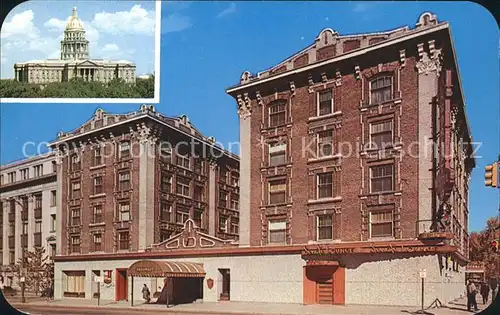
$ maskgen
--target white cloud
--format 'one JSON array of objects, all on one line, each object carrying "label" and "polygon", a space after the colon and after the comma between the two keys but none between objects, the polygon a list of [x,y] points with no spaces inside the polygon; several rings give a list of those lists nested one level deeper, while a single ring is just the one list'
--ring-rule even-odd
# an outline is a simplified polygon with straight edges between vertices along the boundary
[{"label": "white cloud", "polygon": [[3,64],[7,62],[7,57],[6,59],[3,55],[0,57],[1,61],[1,64]]},{"label": "white cloud", "polygon": [[170,15],[162,18],[162,25],[161,29],[162,33],[168,33],[181,31],[186,29],[192,26],[191,20],[189,17],[177,14],[172,14]]},{"label": "white cloud", "polygon": [[155,31],[155,12],[146,10],[139,5],[135,5],[128,11],[121,11],[113,13],[102,12],[95,14],[92,24],[98,31],[114,34],[134,34],[153,35]]},{"label": "white cloud", "polygon": [[51,32],[56,32],[60,33],[63,32],[67,23],[67,21],[55,18],[52,18],[50,19],[44,23],[44,26]]},{"label": "white cloud", "polygon": [[115,52],[120,50],[118,46],[118,45],[114,44],[116,43],[110,43],[112,44],[107,44],[103,46],[102,51],[105,52]]},{"label": "white cloud", "polygon": [[1,29],[0,38],[5,39],[15,37],[20,37],[24,38],[28,37],[32,38],[37,37],[38,31],[33,22],[34,14],[32,10],[27,10],[20,13],[14,15],[10,21],[4,23]]},{"label": "white cloud", "polygon": [[217,18],[220,18],[231,14],[236,12],[236,5],[233,1],[232,3],[230,3],[228,7],[220,12],[217,16]]}]

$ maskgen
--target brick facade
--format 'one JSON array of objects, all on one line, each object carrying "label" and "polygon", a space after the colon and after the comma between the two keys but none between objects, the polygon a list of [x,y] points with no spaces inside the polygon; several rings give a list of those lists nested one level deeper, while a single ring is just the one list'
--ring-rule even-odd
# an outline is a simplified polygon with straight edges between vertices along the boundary
[{"label": "brick facade", "polygon": [[[467,230],[467,215],[463,201],[471,170],[474,166],[468,129],[454,56],[446,23],[438,23],[435,16],[427,13],[422,15],[415,29],[403,28],[381,33],[341,36],[329,29],[322,31],[314,44],[274,67],[255,76],[248,72],[243,74],[239,85],[229,88],[227,92],[237,100],[241,121],[250,120],[248,129],[239,131],[251,133],[249,154],[241,156],[241,162],[249,163],[250,171],[242,176],[251,176],[249,204],[242,206],[240,215],[249,217],[249,242],[251,246],[267,245],[270,239],[269,220],[286,220],[285,244],[307,244],[320,242],[375,241],[418,238],[423,232],[455,232],[455,244],[465,254],[461,237]],[[373,130],[383,123],[390,127],[388,147],[370,148],[371,138],[377,136]],[[284,203],[269,203],[270,183],[277,180],[286,180]],[[280,165],[270,164],[269,144],[276,141],[286,147],[285,159]],[[328,215],[331,232],[326,240],[318,240],[318,217]],[[318,156],[317,145],[324,135],[331,138],[332,149],[327,156]],[[318,194],[320,173],[333,182],[332,191],[320,198]],[[448,158],[453,151],[453,160],[462,162],[460,176],[446,175],[455,172]],[[447,216],[439,209],[452,203],[452,224],[439,224],[447,221]],[[377,172],[391,172],[390,180],[372,180]],[[376,93],[377,84],[387,84],[385,94]],[[328,93],[332,108],[319,104]],[[440,145],[431,145],[430,152],[421,138]],[[377,225],[378,217],[388,216],[384,224]],[[436,76],[437,87],[425,83]],[[371,188],[379,182],[391,187]],[[278,118],[270,118],[276,112],[285,112]],[[380,235],[377,229],[385,229]]]},{"label": "brick facade", "polygon": [[[63,227],[59,255],[74,255],[94,253],[136,252],[169,239],[182,231],[185,221],[190,218],[199,224],[201,219],[200,231],[209,233],[209,225],[218,227],[211,233],[215,238],[236,240],[238,231],[238,198],[239,166],[237,157],[214,146],[214,139],[202,136],[185,117],[177,118],[166,117],[155,112],[154,108],[143,105],[140,111],[123,115],[108,114],[98,109],[93,118],[72,133],[61,134],[52,146],[58,153],[59,168],[58,175],[62,190],[59,212]],[[212,190],[218,198],[220,191],[226,191],[228,197],[226,205],[216,199],[208,201]],[[218,226],[220,215],[225,218],[226,228]],[[80,246],[72,246],[72,237],[79,237]],[[80,184],[80,192],[72,192],[73,184]],[[210,176],[218,176],[214,186],[210,184]],[[79,212],[79,220],[72,219],[72,211]],[[178,156],[186,154],[190,157],[184,161]],[[147,171],[152,160],[152,174]],[[190,148],[190,143],[195,143],[193,153]],[[80,165],[74,166],[72,161],[79,161]],[[225,168],[225,180],[220,176]],[[129,208],[129,215],[123,210]],[[100,241],[94,241],[95,234]],[[128,231],[128,244],[125,236]],[[168,159],[167,152],[171,155]]]}]

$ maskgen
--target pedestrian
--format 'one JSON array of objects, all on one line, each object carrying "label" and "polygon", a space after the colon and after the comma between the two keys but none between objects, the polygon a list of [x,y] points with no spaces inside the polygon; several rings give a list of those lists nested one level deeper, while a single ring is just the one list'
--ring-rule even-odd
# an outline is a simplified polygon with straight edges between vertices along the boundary
[{"label": "pedestrian", "polygon": [[476,312],[477,310],[476,296],[477,290],[475,284],[470,280],[468,281],[467,290],[467,308],[470,312],[473,307]]},{"label": "pedestrian", "polygon": [[490,286],[492,291],[492,301],[496,299],[495,298],[498,292],[498,280],[496,278],[492,278],[490,282]]},{"label": "pedestrian", "polygon": [[146,284],[145,283],[142,289],[143,299],[147,302],[145,303],[149,303],[151,299],[150,296],[150,291]]},{"label": "pedestrian", "polygon": [[483,304],[486,304],[488,302],[489,292],[490,294],[490,289],[489,285],[485,282],[484,281],[481,285],[481,290],[480,292],[483,300]]}]

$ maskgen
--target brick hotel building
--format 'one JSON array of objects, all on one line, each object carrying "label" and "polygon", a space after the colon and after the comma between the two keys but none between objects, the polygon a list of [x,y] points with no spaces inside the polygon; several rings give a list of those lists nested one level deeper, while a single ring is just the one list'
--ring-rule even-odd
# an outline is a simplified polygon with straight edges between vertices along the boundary
[{"label": "brick hotel building", "polygon": [[[143,283],[161,292],[160,298],[179,303],[198,299],[316,304],[349,304],[420,305],[420,271],[426,270],[425,304],[450,301],[463,293],[468,245],[468,188],[471,171],[475,165],[457,62],[449,26],[430,13],[423,13],[414,28],[404,27],[389,31],[355,35],[341,35],[330,29],[323,30],[312,44],[274,67],[255,75],[244,71],[239,84],[226,90],[236,100],[240,122],[240,158],[214,147],[213,140],[203,136],[184,118],[167,118],[146,105],[140,111],[126,115],[113,115],[97,111],[92,119],[71,133],[61,135],[51,146],[61,158],[58,168],[58,248],[55,270],[55,298],[93,298],[99,284],[102,299],[137,301]],[[192,138],[200,143],[197,149],[214,148],[223,155],[215,159],[209,155],[200,160],[174,151],[160,155],[159,140],[174,142]],[[344,151],[346,142],[354,149],[352,155]],[[140,149],[151,154],[131,154]]]}]

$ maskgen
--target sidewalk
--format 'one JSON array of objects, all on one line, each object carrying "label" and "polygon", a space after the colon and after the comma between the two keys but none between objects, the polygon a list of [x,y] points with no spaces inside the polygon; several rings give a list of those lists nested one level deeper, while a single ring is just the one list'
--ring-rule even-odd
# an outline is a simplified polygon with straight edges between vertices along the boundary
[{"label": "sidewalk", "polygon": [[[70,300],[57,300],[48,302],[32,301],[27,301],[26,306],[38,306],[43,309],[55,307],[60,308],[74,308],[91,309],[96,310],[100,308],[128,311],[132,309],[135,311],[147,311],[148,313],[157,312],[183,314],[211,314],[268,315],[319,315],[324,314],[359,315],[393,315],[405,313],[412,314],[418,310],[418,307],[369,306],[361,305],[336,306],[328,305],[311,305],[268,303],[232,302],[210,302],[178,305],[167,308],[165,305],[149,304],[137,304],[131,308],[128,302],[101,301],[100,306],[97,306],[97,300],[90,300],[72,299]],[[467,311],[466,300],[463,298],[447,304],[440,308],[436,308],[428,309],[427,312],[436,315],[463,315],[472,313]],[[485,305],[478,303],[479,310],[485,309]],[[21,303],[12,301],[15,307],[19,307]]]}]

